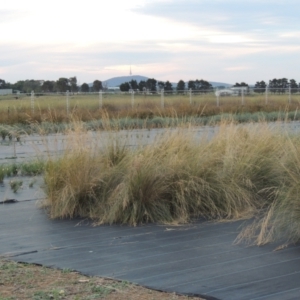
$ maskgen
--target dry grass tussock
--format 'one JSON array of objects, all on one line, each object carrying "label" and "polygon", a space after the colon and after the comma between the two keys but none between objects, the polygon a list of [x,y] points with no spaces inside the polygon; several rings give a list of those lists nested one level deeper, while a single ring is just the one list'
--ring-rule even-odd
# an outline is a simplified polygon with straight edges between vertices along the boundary
[{"label": "dry grass tussock", "polygon": [[95,136],[85,132],[80,126],[68,136],[68,142],[63,155],[55,159],[50,157],[46,165],[45,178],[47,189],[47,199],[45,203],[52,218],[70,218],[79,216],[92,218],[96,223],[123,223],[134,225],[146,222],[171,223],[187,222],[194,218],[201,217],[208,219],[235,219],[257,217],[256,221],[238,236],[244,239],[251,236],[259,245],[283,236],[290,242],[296,242],[300,236],[300,202],[298,197],[300,178],[300,139],[278,130],[271,130],[266,123],[252,124],[243,126],[225,122],[219,126],[218,131],[212,138],[204,137],[200,139],[196,137],[193,128],[180,128],[174,131],[166,130],[164,135],[153,144],[145,146],[127,147],[126,142],[119,139],[111,132],[99,143],[95,140]]},{"label": "dry grass tussock", "polygon": [[276,161],[277,166],[278,185],[274,190],[275,198],[265,209],[261,210],[257,216],[255,221],[241,232],[236,240],[238,242],[247,240],[252,243],[259,245],[263,245],[267,243],[274,242],[282,243],[286,245],[299,242],[300,238],[300,200],[299,196],[300,192],[300,139],[296,136],[289,137],[286,137],[283,145],[281,145],[282,151]]}]

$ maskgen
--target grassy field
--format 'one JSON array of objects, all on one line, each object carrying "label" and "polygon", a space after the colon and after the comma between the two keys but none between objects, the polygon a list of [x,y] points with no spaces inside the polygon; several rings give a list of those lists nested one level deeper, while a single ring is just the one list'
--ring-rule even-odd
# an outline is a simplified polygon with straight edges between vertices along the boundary
[{"label": "grassy field", "polygon": [[69,122],[71,114],[76,116],[85,122],[100,119],[104,112],[111,118],[127,118],[150,119],[158,116],[175,118],[192,116],[194,117],[219,115],[223,113],[238,114],[245,113],[291,111],[297,111],[300,101],[300,94],[292,95],[290,102],[288,95],[269,95],[267,105],[265,95],[249,95],[245,97],[243,103],[240,96],[220,97],[218,107],[216,96],[212,93],[209,94],[193,94],[191,99],[189,94],[183,95],[165,95],[163,99],[163,103],[160,95],[147,95],[135,94],[133,103],[131,95],[127,94],[103,94],[101,108],[98,94],[93,94],[83,95],[77,94],[69,96],[69,114],[67,113],[66,96],[57,94],[49,96],[35,96],[34,101],[34,110],[31,104],[31,97],[26,95],[22,96],[17,99],[12,95],[0,97],[0,124],[32,123],[33,122],[52,122],[56,123]]},{"label": "grassy field", "polygon": [[300,240],[300,203],[298,198],[300,182],[300,136],[288,134],[280,130],[271,130],[266,123],[259,123],[246,126],[238,126],[234,123],[222,123],[214,138],[197,140],[194,135],[185,128],[168,132],[153,144],[147,146],[132,148],[125,147],[120,140],[109,139],[105,148],[85,147],[92,144],[90,135],[83,135],[84,129],[79,125],[70,137],[63,156],[54,160],[50,158],[45,166],[45,178],[47,198],[45,203],[52,218],[71,218],[79,216],[91,218],[97,223],[123,223],[134,225],[147,222],[170,223],[183,223],[199,217],[207,219],[236,219],[258,217],[255,222],[241,233],[240,238],[249,238],[257,244],[263,244],[270,241],[281,240],[288,243]]}]

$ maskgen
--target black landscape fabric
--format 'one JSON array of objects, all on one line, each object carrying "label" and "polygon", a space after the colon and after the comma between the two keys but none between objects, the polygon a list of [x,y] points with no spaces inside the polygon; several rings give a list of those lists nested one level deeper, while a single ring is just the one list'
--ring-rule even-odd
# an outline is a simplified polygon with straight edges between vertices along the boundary
[{"label": "black landscape fabric", "polygon": [[215,223],[198,221],[187,225],[177,226],[159,225],[151,224],[134,227],[116,225],[110,226],[94,226],[90,220],[50,220],[44,210],[39,208],[36,201],[21,201],[16,203],[0,204],[0,255],[22,262],[35,263],[62,269],[68,268],[90,275],[95,275],[129,281],[158,290],[177,292],[182,294],[199,295],[207,299],[237,300],[250,299],[285,299],[300,299],[300,245],[291,246],[278,251],[274,251],[275,245],[260,247],[255,246],[249,247],[233,244],[242,223],[238,222]]}]

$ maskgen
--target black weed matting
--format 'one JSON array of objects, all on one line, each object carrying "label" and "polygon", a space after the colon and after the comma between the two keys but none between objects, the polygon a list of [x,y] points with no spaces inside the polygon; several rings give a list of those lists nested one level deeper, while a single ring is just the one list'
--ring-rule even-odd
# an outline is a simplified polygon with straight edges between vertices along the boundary
[{"label": "black weed matting", "polygon": [[249,247],[233,244],[242,222],[220,223],[198,222],[183,226],[147,225],[134,227],[122,226],[95,226],[88,220],[49,220],[45,211],[39,209],[35,200],[15,203],[0,204],[0,255],[9,257],[17,261],[40,264],[61,269],[68,268],[90,275],[95,275],[129,281],[158,290],[177,292],[182,294],[199,295],[208,299],[238,300],[249,299],[270,299],[274,300],[300,299],[300,245],[285,248],[279,251],[274,251],[275,246],[271,245],[263,247]]}]

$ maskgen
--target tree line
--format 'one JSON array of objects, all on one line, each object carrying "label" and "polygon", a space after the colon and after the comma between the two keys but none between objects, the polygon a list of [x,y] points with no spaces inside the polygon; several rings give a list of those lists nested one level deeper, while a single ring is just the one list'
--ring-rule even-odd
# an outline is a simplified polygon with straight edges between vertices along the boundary
[{"label": "tree line", "polygon": [[162,81],[158,81],[154,78],[150,78],[146,80],[147,81],[142,80],[138,83],[136,80],[132,80],[128,82],[125,82],[120,85],[120,90],[123,92],[127,92],[131,90],[136,91],[145,91],[147,90],[151,92],[156,92],[158,88],[159,90],[163,89],[166,91],[172,91],[173,89],[172,84],[168,81],[164,82]]},{"label": "tree line", "polygon": [[[288,80],[287,78],[282,78],[278,79],[274,78],[275,79],[269,80],[268,87],[270,93],[276,93],[280,94],[284,93],[288,90],[286,89],[291,89],[291,93],[296,93],[299,91],[300,87],[300,82],[298,85],[296,81],[297,80],[292,79]],[[265,92],[267,87],[267,83],[264,81],[257,81],[254,87],[254,92],[259,93],[263,93]]]},{"label": "tree line", "polygon": [[141,80],[138,84],[136,80],[130,80],[132,81],[125,82],[120,85],[120,90],[123,92],[127,92],[131,90],[135,91],[139,91],[141,92],[147,90],[151,92],[155,92],[158,90],[163,90],[169,92],[175,90],[179,92],[183,91],[187,88],[195,91],[199,91],[208,92],[214,89],[209,82],[202,79],[201,80],[195,79],[197,80],[189,80],[186,84],[183,80],[179,80],[175,88],[170,81],[158,81],[154,78],[150,78],[146,81]]},{"label": "tree line", "polygon": [[[78,85],[76,76],[68,78],[60,77],[57,81],[43,80],[20,80],[13,84],[10,83],[0,78],[0,89],[13,89],[14,91],[18,91],[26,93],[30,93],[31,91],[35,91],[35,93],[50,92],[64,92],[69,91],[74,93],[79,91],[84,92],[98,92],[106,89],[100,80],[95,80],[91,87],[86,83]],[[131,90],[138,91],[143,91],[147,90],[151,92],[155,92],[158,90],[170,91],[177,90],[178,92],[188,89],[206,92],[212,90],[212,86],[209,82],[202,79],[190,80],[186,84],[183,80],[179,80],[175,89],[170,81],[158,81],[152,77],[144,81],[137,82],[135,79],[128,82],[125,82],[120,85],[120,91],[127,92]]]},{"label": "tree line", "polygon": [[78,84],[76,76],[68,78],[60,78],[56,81],[45,80],[20,80],[13,84],[9,83],[2,79],[0,79],[0,89],[13,89],[14,91],[18,91],[26,93],[30,93],[31,91],[35,91],[35,93],[50,92],[64,92],[69,91],[74,93],[79,91],[84,92],[88,92],[92,91],[94,92],[98,92],[103,89],[102,81],[98,80],[94,81],[91,87],[86,83],[79,85]]},{"label": "tree line", "polygon": [[[6,82],[4,79],[0,79],[0,89],[11,89],[22,92],[27,93],[34,91],[37,93],[48,92],[66,92],[67,90],[74,93],[79,91],[84,92],[98,92],[101,90],[106,90],[106,86],[104,86],[100,80],[94,80],[91,87],[86,83],[79,85],[76,76],[68,78],[60,77],[57,81],[43,80],[20,80],[13,84]],[[194,91],[199,91],[205,93],[213,90],[212,86],[209,82],[202,79],[190,80],[186,82],[179,80],[175,88],[170,81],[158,81],[154,78],[150,78],[145,81],[138,82],[134,80],[122,83],[119,88],[123,92],[127,92],[131,90],[143,92],[147,90],[151,92],[155,92],[162,89],[167,92],[173,91],[182,92],[187,89]],[[285,93],[287,89],[291,88],[291,93],[296,93],[300,91],[300,83],[298,84],[295,79],[280,78],[278,79],[274,78],[268,82],[268,87],[270,93],[279,93],[277,94]],[[267,87],[267,83],[264,81],[257,81],[252,90],[257,93],[264,93]],[[232,87],[246,87],[250,89],[249,85],[245,82],[237,83]]]}]

